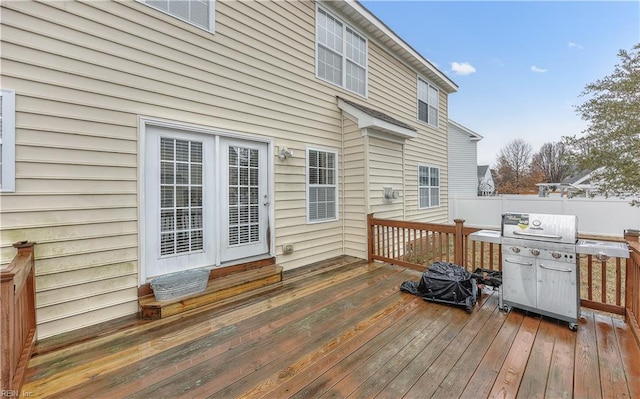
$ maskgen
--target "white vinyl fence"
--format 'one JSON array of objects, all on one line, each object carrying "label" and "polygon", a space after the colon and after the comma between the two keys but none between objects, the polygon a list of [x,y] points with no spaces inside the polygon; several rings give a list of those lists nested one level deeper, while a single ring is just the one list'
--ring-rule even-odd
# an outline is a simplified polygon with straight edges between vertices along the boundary
[{"label": "white vinyl fence", "polygon": [[494,197],[455,197],[450,199],[449,208],[449,218],[451,223],[455,219],[465,219],[465,226],[495,229],[500,229],[501,215],[506,212],[540,213],[549,214],[575,214],[578,219],[578,230],[580,234],[606,236],[622,237],[625,230],[640,229],[640,207],[631,207],[628,200],[597,198],[591,199],[585,198],[547,197],[507,195]]}]

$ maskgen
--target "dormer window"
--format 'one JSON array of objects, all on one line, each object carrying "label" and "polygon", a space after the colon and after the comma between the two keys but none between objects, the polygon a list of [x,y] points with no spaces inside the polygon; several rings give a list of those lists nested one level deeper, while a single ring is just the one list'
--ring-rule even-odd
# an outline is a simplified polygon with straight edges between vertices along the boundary
[{"label": "dormer window", "polygon": [[366,97],[367,85],[367,42],[365,38],[338,18],[321,7],[317,7],[316,21],[317,25],[316,34],[316,71],[317,77]]}]

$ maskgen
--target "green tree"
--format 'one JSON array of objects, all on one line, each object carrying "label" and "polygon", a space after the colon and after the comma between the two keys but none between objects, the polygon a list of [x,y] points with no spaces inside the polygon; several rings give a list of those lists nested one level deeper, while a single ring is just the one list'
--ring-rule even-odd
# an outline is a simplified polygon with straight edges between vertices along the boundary
[{"label": "green tree", "polygon": [[[620,61],[616,66],[612,74],[586,86],[582,96],[588,97],[587,101],[576,107],[577,111],[589,124],[586,130],[579,136],[566,137],[562,140],[569,146],[574,160],[580,169],[594,170],[594,180],[599,182],[599,190],[602,194],[623,197],[640,197],[640,44],[636,44],[631,51],[620,50],[618,54]],[[640,205],[635,198],[631,204]]]}]

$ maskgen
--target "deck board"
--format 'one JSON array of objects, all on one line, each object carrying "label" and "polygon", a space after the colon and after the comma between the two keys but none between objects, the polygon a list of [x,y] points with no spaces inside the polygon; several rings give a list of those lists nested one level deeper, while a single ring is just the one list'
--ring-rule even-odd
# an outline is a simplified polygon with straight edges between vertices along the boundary
[{"label": "deck board", "polygon": [[508,314],[497,308],[498,293],[486,292],[470,316],[464,308],[428,302],[398,290],[402,281],[419,279],[420,272],[385,264],[335,260],[308,268],[306,272],[286,273],[282,283],[257,295],[241,296],[220,306],[197,310],[155,321],[114,328],[112,335],[95,334],[64,345],[58,339],[30,361],[23,390],[31,397],[70,398],[172,398],[176,397],[255,398],[369,398],[548,397],[640,397],[640,352],[627,326],[615,316],[594,313],[583,308],[578,333],[568,330],[566,323],[515,309]]},{"label": "deck board", "polygon": [[579,330],[577,333],[579,338],[577,341],[575,353],[576,355],[574,392],[577,397],[588,399],[589,398],[600,398],[602,395],[600,381],[600,370],[598,362],[598,352],[595,327],[593,314],[587,314],[579,321]]},{"label": "deck board", "polygon": [[540,319],[533,317],[526,317],[523,322],[522,326],[519,330],[497,377],[493,387],[489,394],[489,398],[511,398],[516,397],[535,339],[536,334],[540,323]]},{"label": "deck board", "polygon": [[525,369],[516,397],[524,399],[535,398],[543,398],[548,377],[548,372],[555,341],[558,321],[547,318],[543,318],[538,329],[530,356]]},{"label": "deck board", "polygon": [[626,377],[616,337],[614,328],[606,317],[599,315],[595,315],[594,320],[595,321],[599,364],[601,372],[600,377],[603,397],[622,398],[629,398],[630,396],[628,387],[626,383]]},{"label": "deck board", "polygon": [[632,398],[640,398],[640,349],[637,345],[631,332],[626,324],[622,320],[614,319],[613,324],[618,342],[623,363],[628,387]]}]

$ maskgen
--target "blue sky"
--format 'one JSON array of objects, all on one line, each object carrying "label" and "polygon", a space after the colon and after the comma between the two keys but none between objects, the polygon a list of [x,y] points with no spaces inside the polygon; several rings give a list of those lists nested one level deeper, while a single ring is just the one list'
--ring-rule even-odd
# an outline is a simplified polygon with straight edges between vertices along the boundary
[{"label": "blue sky", "polygon": [[619,60],[617,54],[620,49],[630,50],[640,39],[640,1],[408,1],[378,0],[361,2],[397,34],[457,83],[460,89],[449,97],[449,117],[485,137],[478,145],[478,164],[495,165],[497,153],[509,141],[520,138],[529,142],[536,152],[543,143],[560,141],[562,136],[579,134],[586,126],[573,107],[586,101],[580,95],[586,85],[611,74]]}]

